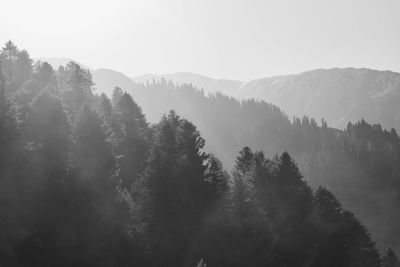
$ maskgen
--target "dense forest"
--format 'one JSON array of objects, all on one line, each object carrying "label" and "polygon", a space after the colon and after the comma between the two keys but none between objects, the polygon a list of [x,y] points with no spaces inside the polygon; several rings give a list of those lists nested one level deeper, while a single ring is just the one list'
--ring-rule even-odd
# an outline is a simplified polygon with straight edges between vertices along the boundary
[{"label": "dense forest", "polygon": [[[18,49],[12,42],[6,42],[0,53],[0,233],[0,265],[5,266],[197,266],[298,266],[394,267],[400,264],[394,251],[386,247],[384,253],[379,253],[366,227],[348,208],[344,208],[332,192],[322,185],[326,184],[337,191],[346,188],[351,192],[340,192],[345,203],[368,206],[374,197],[366,194],[386,192],[388,208],[384,212],[391,212],[397,195],[399,137],[395,131],[388,132],[363,121],[349,125],[345,131],[330,129],[325,123],[320,127],[310,118],[290,120],[277,108],[264,102],[250,101],[242,102],[220,95],[208,98],[189,85],[179,88],[165,82],[142,85],[133,96],[117,88],[112,98],[95,94],[91,73],[72,62],[55,70],[46,62],[33,62],[27,51]],[[156,105],[161,100],[175,110],[167,112],[155,123],[150,124],[136,101]],[[197,116],[186,116],[184,108],[195,108],[194,101],[202,101]],[[308,165],[305,179],[295,161],[298,157],[302,165]],[[232,158],[230,174],[224,169],[218,155],[225,162]],[[208,146],[195,125],[193,119],[207,138]],[[153,102],[144,98],[155,93]],[[379,202],[366,213],[380,206]],[[350,174],[353,180],[343,180]]]},{"label": "dense forest", "polygon": [[[400,139],[395,129],[385,130],[379,124],[372,125],[363,120],[348,124],[344,131],[329,127],[325,121],[317,122],[311,118],[290,118],[277,107],[263,101],[251,100],[239,101],[234,98],[219,94],[207,96],[201,91],[191,85],[183,85],[177,86],[165,80],[138,85],[131,91],[151,122],[172,108],[194,123],[207,141],[205,148],[220,158],[225,168],[232,169],[237,152],[245,146],[264,151],[267,157],[272,157],[279,152],[288,151],[296,160],[309,185],[316,189],[321,185],[326,187],[334,193],[346,208],[355,213],[367,226],[380,249],[393,248],[400,252],[400,203],[399,199],[400,189]],[[114,90],[114,98],[121,94],[122,90],[118,88]]]}]

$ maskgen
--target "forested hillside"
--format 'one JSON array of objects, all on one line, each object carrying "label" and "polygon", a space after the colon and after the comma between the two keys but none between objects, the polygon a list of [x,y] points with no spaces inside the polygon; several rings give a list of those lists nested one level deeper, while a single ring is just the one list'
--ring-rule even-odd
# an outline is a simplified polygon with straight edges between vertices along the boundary
[{"label": "forested hillside", "polygon": [[[357,121],[363,118],[372,123],[379,123],[386,128],[394,128],[400,131],[400,111],[398,103],[400,96],[400,74],[392,71],[381,71],[370,69],[344,68],[334,68],[332,69],[317,69],[295,74],[261,78],[245,82],[214,79],[197,74],[183,73],[160,75],[147,75],[132,78],[139,83],[150,82],[154,79],[158,81],[162,78],[170,80],[179,85],[186,83],[205,90],[205,94],[219,92],[241,99],[255,99],[264,100],[278,106],[291,116],[309,116],[319,120],[323,118],[332,126],[342,129],[346,127],[348,121]],[[102,84],[101,79],[98,84]]]},{"label": "forested hillside", "polygon": [[[400,140],[395,129],[385,130],[379,125],[371,125],[363,120],[348,124],[344,131],[329,127],[324,120],[318,123],[314,119],[306,117],[291,119],[277,107],[263,101],[249,100],[239,101],[233,98],[219,94],[208,97],[202,92],[190,85],[175,86],[172,82],[162,81],[136,87],[132,92],[151,121],[172,108],[196,124],[207,141],[206,148],[218,156],[229,170],[233,166],[234,154],[244,146],[262,150],[271,158],[276,152],[287,151],[296,159],[302,171],[306,176],[310,185],[316,188],[320,185],[326,186],[336,194],[346,207],[357,214],[367,225],[382,248],[389,246],[400,249],[397,237],[400,233],[399,183],[400,179]],[[114,93],[114,98],[122,93],[117,89]]]},{"label": "forested hillside", "polygon": [[[163,82],[140,87],[131,95],[116,89],[112,99],[94,94],[91,73],[72,62],[55,71],[46,61],[33,64],[27,51],[18,49],[12,42],[7,42],[0,52],[0,176],[0,264],[4,266],[195,266],[202,259],[209,266],[330,266],[388,267],[398,266],[399,262],[392,249],[380,256],[366,227],[348,209],[341,206],[340,202],[330,190],[337,191],[345,206],[351,197],[356,209],[362,207],[375,216],[383,197],[387,197],[387,207],[382,212],[395,214],[394,203],[397,197],[398,136],[395,131],[388,132],[364,122],[349,125],[346,131],[331,130],[325,123],[319,128],[313,120],[306,119],[291,121],[276,107],[263,102],[247,101],[242,103],[221,95],[207,98],[193,88],[177,88]],[[177,110],[166,112],[155,124],[149,124],[140,106],[141,100],[144,106],[158,105],[161,112],[166,105]],[[225,171],[218,155],[233,166],[231,174]],[[388,228],[382,221],[381,228],[396,237],[395,228]],[[298,158],[304,168],[305,179],[293,158]],[[374,187],[380,199],[369,195]],[[374,199],[377,205],[367,209]],[[212,142],[204,149],[209,136]],[[347,188],[358,195],[342,191]],[[364,210],[356,210],[366,218]],[[319,183],[330,187],[316,187]],[[215,149],[215,155],[206,152]]]}]

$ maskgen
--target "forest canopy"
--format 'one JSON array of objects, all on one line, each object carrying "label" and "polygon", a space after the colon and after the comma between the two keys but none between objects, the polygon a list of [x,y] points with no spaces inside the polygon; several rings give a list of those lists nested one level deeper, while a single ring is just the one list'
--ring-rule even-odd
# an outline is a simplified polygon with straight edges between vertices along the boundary
[{"label": "forest canopy", "polygon": [[[117,87],[112,97],[94,94],[91,72],[72,62],[55,70],[46,62],[33,62],[26,50],[20,50],[10,41],[3,46],[0,55],[0,233],[0,264],[6,266],[194,266],[205,263],[209,266],[318,266],[387,267],[400,266],[395,251],[386,247],[387,252],[381,255],[375,245],[367,228],[353,213],[343,207],[334,193],[322,186],[311,188],[292,156],[278,145],[272,157],[266,156],[262,147],[254,151],[246,145],[234,153],[231,173],[227,172],[216,155],[205,151],[206,141],[194,123],[172,110],[161,117],[157,123],[149,124],[135,97]],[[335,132],[324,125],[318,127],[314,121],[306,118],[289,122],[276,115],[280,110],[262,103],[248,101],[238,105],[241,109],[252,108],[265,112],[264,120],[276,121],[280,127],[263,131],[279,132],[283,129],[290,129],[291,150],[297,155],[306,147],[321,159],[325,153],[336,159],[336,143],[343,143],[349,157],[379,173],[384,163],[394,169],[383,175],[387,184],[393,184],[398,172],[395,168],[398,158],[390,157],[388,151],[397,151],[399,138],[394,130],[389,132],[363,122],[349,125],[344,134]],[[330,168],[323,172],[319,164],[311,175],[321,175],[315,183],[323,181]],[[377,182],[364,180],[365,192]],[[214,96],[234,105],[234,100],[220,96]],[[327,161],[326,168],[339,166]],[[235,135],[226,134],[227,142]],[[377,162],[386,157],[391,162]],[[255,143],[254,139],[246,141],[251,145]],[[276,139],[277,144],[285,139]],[[151,88],[162,85],[152,84]]]}]

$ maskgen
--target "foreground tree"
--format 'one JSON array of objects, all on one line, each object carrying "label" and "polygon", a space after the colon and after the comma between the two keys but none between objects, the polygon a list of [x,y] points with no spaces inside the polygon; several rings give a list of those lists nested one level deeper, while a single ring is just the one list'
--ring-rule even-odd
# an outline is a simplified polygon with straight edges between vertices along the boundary
[{"label": "foreground tree", "polygon": [[[145,167],[145,163],[150,144],[150,135],[148,126],[141,108],[134,101],[131,96],[125,93],[121,96],[112,116],[110,125],[113,132],[113,141],[115,152],[118,158],[119,174],[119,178],[122,182],[123,186],[129,189],[143,171]],[[104,111],[106,116],[109,111],[110,106],[108,105]]]},{"label": "foreground tree", "polygon": [[248,146],[240,151],[236,160],[236,164],[232,173],[233,177],[233,186],[231,194],[231,206],[229,210],[233,228],[231,233],[232,237],[230,241],[230,247],[232,250],[232,255],[236,255],[232,259],[230,266],[242,266],[248,264],[252,266],[264,266],[270,263],[271,260],[269,252],[273,247],[276,237],[274,232],[275,230],[271,223],[256,194],[255,181],[256,168],[255,155]]},{"label": "foreground tree", "polygon": [[314,197],[315,207],[315,228],[318,234],[318,244],[315,248],[315,255],[312,266],[372,266],[380,266],[380,261],[379,254],[374,245],[366,228],[349,212],[343,209],[337,199],[331,192],[324,188],[320,187],[316,192]]},{"label": "foreground tree", "polygon": [[155,265],[182,265],[185,260],[183,255],[190,255],[191,238],[199,228],[201,220],[205,213],[207,202],[206,198],[208,186],[205,174],[205,161],[207,157],[201,150],[205,141],[200,137],[199,133],[192,124],[178,116],[174,112],[170,112],[167,116],[163,117],[161,121],[157,126],[155,137],[155,143],[150,155],[148,166],[140,180],[142,191],[146,193],[142,211],[147,229],[151,253]]},{"label": "foreground tree", "polygon": [[128,238],[124,234],[125,227],[124,227],[127,211],[120,195],[115,173],[115,159],[111,148],[111,144],[106,141],[106,137],[102,127],[103,123],[98,114],[87,105],[84,104],[77,119],[75,129],[76,149],[76,168],[75,187],[74,191],[76,231],[79,235],[75,255],[77,265],[93,265],[105,264],[108,266],[121,266],[127,263],[131,255],[121,255],[120,250],[125,251],[121,244],[128,244]]},{"label": "foreground tree", "polygon": [[22,175],[23,181],[23,193],[21,201],[25,204],[21,207],[20,226],[24,234],[21,235],[16,247],[17,259],[22,264],[47,266],[61,262],[68,264],[69,260],[64,251],[70,249],[72,236],[62,234],[70,229],[72,217],[71,216],[72,208],[69,188],[71,187],[70,162],[69,154],[71,150],[70,128],[60,100],[48,93],[44,92],[34,100],[31,111],[23,128],[26,140],[25,149],[27,153]]}]

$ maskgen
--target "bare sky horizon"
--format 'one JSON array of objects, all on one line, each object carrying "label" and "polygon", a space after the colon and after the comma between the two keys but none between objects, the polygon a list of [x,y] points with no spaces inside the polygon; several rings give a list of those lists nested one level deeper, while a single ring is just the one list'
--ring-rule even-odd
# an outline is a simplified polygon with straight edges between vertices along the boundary
[{"label": "bare sky horizon", "polygon": [[296,73],[317,68],[346,67],[361,67],[400,72],[400,0],[306,0],[302,1],[278,0],[271,1],[253,0],[197,0],[115,0],[111,1],[77,0],[62,1],[46,0],[31,1],[27,0],[1,1],[2,10],[8,10],[0,15],[0,42],[4,43],[10,39],[20,48],[28,50],[32,57],[71,57],[93,68],[108,68],[120,71],[130,76],[152,73],[194,72],[217,78],[248,80],[261,77]]}]

